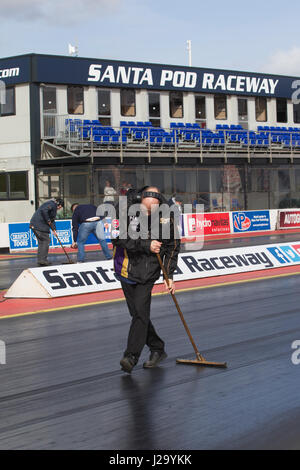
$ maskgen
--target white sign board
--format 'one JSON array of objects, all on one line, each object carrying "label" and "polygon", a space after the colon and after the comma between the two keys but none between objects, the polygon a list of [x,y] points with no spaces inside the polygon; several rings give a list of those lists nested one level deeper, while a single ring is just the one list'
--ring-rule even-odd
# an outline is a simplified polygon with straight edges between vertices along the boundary
[{"label": "white sign board", "polygon": [[[298,242],[266,245],[215,250],[201,251],[179,254],[178,267],[174,277],[174,281],[179,281],[203,278],[269,269],[300,264],[300,241]],[[46,267],[29,269],[23,272],[4,296],[10,298],[50,298],[105,291],[113,290],[121,288],[120,282],[114,277],[113,261],[104,261]],[[162,278],[157,283],[162,282]]]}]

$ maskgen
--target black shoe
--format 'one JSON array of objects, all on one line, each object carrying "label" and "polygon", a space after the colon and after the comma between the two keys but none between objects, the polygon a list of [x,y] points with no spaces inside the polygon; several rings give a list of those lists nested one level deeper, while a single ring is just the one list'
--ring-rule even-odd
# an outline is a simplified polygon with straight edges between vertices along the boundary
[{"label": "black shoe", "polygon": [[149,360],[143,364],[143,367],[146,368],[154,368],[162,361],[167,358],[167,354],[163,351],[164,352],[160,352],[154,351],[155,352],[151,352]]},{"label": "black shoe", "polygon": [[128,355],[123,357],[120,362],[121,368],[123,371],[130,374],[133,368],[136,364],[137,362],[136,358],[132,355]]},{"label": "black shoe", "polygon": [[50,266],[53,264],[51,263],[47,261],[47,262],[38,263],[38,266],[42,267],[43,266]]}]

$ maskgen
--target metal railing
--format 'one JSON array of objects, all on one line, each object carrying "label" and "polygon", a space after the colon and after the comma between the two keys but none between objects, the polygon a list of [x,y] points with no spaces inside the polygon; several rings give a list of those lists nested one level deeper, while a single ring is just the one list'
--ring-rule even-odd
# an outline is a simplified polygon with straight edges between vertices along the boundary
[{"label": "metal railing", "polygon": [[80,119],[71,119],[67,116],[55,115],[43,115],[43,140],[52,139],[56,145],[63,146],[69,151],[81,154],[96,154],[105,151],[111,151],[118,152],[122,160],[126,152],[142,152],[147,154],[149,162],[154,154],[168,152],[173,154],[176,162],[179,154],[198,154],[202,160],[205,154],[222,153],[226,161],[228,154],[238,153],[247,155],[249,159],[253,153],[264,153],[269,155],[272,160],[273,154],[288,153],[292,159],[295,154],[300,154],[300,131],[261,131],[221,129],[212,130],[196,128],[177,128],[165,129],[152,127],[126,126],[119,127],[101,126],[98,122],[88,123]]}]

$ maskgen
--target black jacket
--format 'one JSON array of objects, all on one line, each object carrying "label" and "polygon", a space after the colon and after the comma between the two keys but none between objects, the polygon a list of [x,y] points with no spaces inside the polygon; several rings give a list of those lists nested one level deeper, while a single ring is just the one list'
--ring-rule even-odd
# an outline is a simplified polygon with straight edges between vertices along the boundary
[{"label": "black jacket", "polygon": [[52,229],[56,231],[55,220],[57,212],[57,203],[53,200],[49,200],[42,204],[33,215],[30,221],[30,226],[39,231],[44,232],[50,233],[50,223]]},{"label": "black jacket", "polygon": [[[139,238],[135,240],[128,236],[124,240],[120,236],[111,239],[114,247],[114,265],[115,273],[122,277],[140,284],[144,284],[150,282],[154,282],[160,277],[161,269],[156,255],[150,251],[150,246],[152,241],[151,236],[150,218],[147,217],[148,223],[146,231],[143,235],[143,238]],[[157,213],[159,233],[157,237],[153,238],[162,242],[160,254],[170,280],[173,278],[173,274],[177,266],[178,254],[180,250],[180,240],[177,234],[177,229],[174,225],[173,216],[168,219],[164,219]],[[140,223],[135,226],[138,233],[141,229]],[[164,233],[163,228],[167,230],[170,229],[170,235]],[[135,221],[128,218],[127,225]],[[117,226],[118,222],[113,220],[113,226]]]}]

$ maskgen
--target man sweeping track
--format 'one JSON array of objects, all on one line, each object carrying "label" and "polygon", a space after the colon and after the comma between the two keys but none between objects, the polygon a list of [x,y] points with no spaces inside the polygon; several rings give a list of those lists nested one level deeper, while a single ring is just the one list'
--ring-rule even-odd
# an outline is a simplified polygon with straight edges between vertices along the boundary
[{"label": "man sweeping track", "polygon": [[38,266],[47,266],[51,264],[47,261],[50,241],[50,227],[56,235],[56,230],[55,219],[58,211],[64,207],[64,201],[60,198],[54,198],[54,199],[47,201],[41,205],[33,215],[30,221],[30,227],[34,233],[37,239],[38,245],[38,251],[37,256]]},{"label": "man sweeping track", "polygon": [[[136,364],[145,345],[150,348],[150,359],[143,364],[144,368],[152,368],[157,366],[166,356],[163,339],[158,336],[150,319],[151,293],[154,284],[162,272],[156,255],[160,253],[171,283],[166,287],[169,292],[176,292],[172,277],[177,265],[178,254],[180,249],[180,241],[171,211],[169,219],[161,217],[160,206],[165,202],[157,187],[146,187],[139,193],[140,217],[135,227],[135,231],[139,234],[139,238],[133,238],[128,235],[126,237],[120,236],[113,240],[114,250],[114,267],[116,277],[120,280],[132,320],[128,336],[127,347],[120,362],[123,371],[130,373]],[[157,222],[157,235],[155,239],[151,238],[153,225]],[[134,227],[134,216],[126,220]],[[169,234],[166,238],[166,225],[169,225]]]}]

